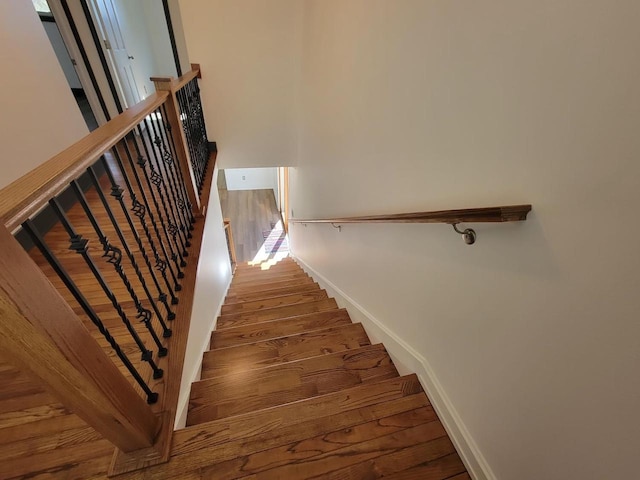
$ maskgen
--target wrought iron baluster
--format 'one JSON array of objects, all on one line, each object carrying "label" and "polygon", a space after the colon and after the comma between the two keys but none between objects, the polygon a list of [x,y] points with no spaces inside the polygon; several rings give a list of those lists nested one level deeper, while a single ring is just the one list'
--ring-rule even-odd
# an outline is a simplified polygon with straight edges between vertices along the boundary
[{"label": "wrought iron baluster", "polygon": [[177,157],[171,147],[168,137],[170,134],[170,126],[164,122],[163,113],[159,107],[156,111],[159,119],[159,123],[158,127],[160,144],[158,147],[162,146],[162,156],[167,174],[169,183],[174,194],[174,199],[178,208],[178,215],[181,220],[181,230],[186,236],[186,246],[190,248],[191,244],[189,240],[192,236],[190,229],[192,223],[190,213],[187,209],[187,203],[186,192],[179,187],[182,183],[176,171],[179,167],[176,162]]},{"label": "wrought iron baluster", "polygon": [[[167,163],[167,158],[165,154],[168,153],[163,147],[163,142],[156,125],[156,121],[152,119],[151,123],[154,134],[154,139],[153,143],[157,151],[156,160],[156,167],[161,174],[163,183],[172,214],[173,219],[178,230],[178,236],[183,248],[182,253],[183,257],[187,257],[188,253],[186,249],[190,244],[187,238],[186,233],[187,223],[181,215],[181,211],[178,204],[178,201]],[[153,115],[157,118],[159,110],[156,110]]]},{"label": "wrought iron baluster", "polygon": [[[89,167],[88,172],[92,182],[132,266],[154,311],[163,330],[163,335],[166,339],[171,336],[172,332],[165,324],[153,297],[146,284],[146,280],[143,275],[118,222],[113,213],[106,197],[102,191],[99,180],[94,167]],[[143,308],[140,301],[127,278],[117,257],[121,256],[121,252],[114,252],[108,255],[131,297],[138,312],[137,317],[145,324],[158,348],[158,356],[165,356],[167,351],[157,336],[152,324],[151,312]],[[143,246],[124,203],[121,189],[115,182],[113,176],[107,163],[103,156],[102,160],[112,186],[111,193],[119,202],[142,255],[146,260],[151,276],[155,279],[153,271]],[[93,219],[93,213],[77,182],[73,182],[72,184],[83,208],[89,217]],[[106,254],[108,250],[109,242],[99,226],[92,219],[92,223]]]},{"label": "wrought iron baluster", "polygon": [[[152,142],[150,128],[146,119],[144,121],[145,127],[143,130],[139,124],[138,129],[140,134],[146,157],[138,157],[138,163],[145,173],[145,177],[149,185],[159,217],[161,226],[171,250],[171,258],[178,273],[178,278],[184,278],[181,268],[187,265],[182,255],[182,251],[177,238],[177,227],[172,223],[168,206],[163,190],[163,182],[162,175],[157,172],[151,159],[156,154],[152,147]],[[159,207],[153,190],[155,190],[162,206],[162,211]],[[149,167],[149,174],[144,169],[145,165]],[[176,281],[176,291],[181,290]],[[143,139],[145,131],[147,139]],[[147,140],[149,143],[149,148],[147,145]]]},{"label": "wrought iron baluster", "polygon": [[[157,170],[159,164],[162,164],[154,147],[153,141],[151,137],[152,133],[149,121],[145,119],[145,129],[149,143],[150,150],[148,150],[144,141],[146,154],[152,153],[148,158],[148,163],[150,171],[149,179],[154,186],[164,210],[166,222],[163,222],[163,228],[167,236],[167,240],[172,239],[177,255],[173,258],[179,271],[179,278],[182,273],[179,267],[187,266],[184,259],[186,248],[178,234],[179,231],[173,210],[170,206],[171,203],[169,198],[168,189],[165,183],[161,170]],[[179,265],[177,261],[178,256],[180,260]]]},{"label": "wrought iron baluster", "polygon": [[[142,199],[142,203],[138,200],[134,192],[130,191],[132,198],[132,206],[131,210],[138,219],[143,229],[148,243],[151,248],[156,264],[156,268],[161,274],[172,298],[172,304],[177,304],[179,300],[175,296],[166,274],[169,257],[159,230],[157,226],[155,217],[149,203],[148,198],[135,166],[132,154],[129,147],[129,142],[133,143],[139,158],[142,158],[135,134],[132,130],[125,138],[123,143],[131,172],[132,172]],[[175,314],[166,303],[167,299],[167,294],[163,292],[155,276],[153,277],[159,294],[159,298],[165,305],[167,309],[167,320],[171,320],[175,319]],[[164,257],[164,259],[161,258],[146,220],[147,214],[151,222]],[[153,199],[156,204],[156,209],[158,206],[155,197]],[[148,182],[152,197],[153,192]],[[119,168],[123,169],[122,164]],[[149,262],[148,258],[144,259]],[[144,174],[144,166],[142,168]]]},{"label": "wrought iron baluster", "polygon": [[142,361],[148,362],[154,373],[154,378],[162,378],[163,372],[154,361],[152,352],[146,348],[122,307],[97,266],[88,252],[88,240],[79,235],[70,222],[64,210],[57,199],[53,198],[48,202],[70,237],[71,244],[69,248],[75,252],[81,255],[87,265],[98,282],[101,288],[111,303],[140,350]]},{"label": "wrought iron baluster", "polygon": [[194,175],[199,193],[200,193],[201,175],[199,164],[199,158],[195,148],[194,147],[193,135],[191,125],[190,112],[188,98],[186,93],[187,87],[186,85],[176,93],[181,114],[181,121],[191,160],[191,165]]},{"label": "wrought iron baluster", "polygon": [[209,153],[208,143],[200,94],[200,90],[197,79],[195,78],[189,83],[189,87],[191,90],[193,115],[195,120],[198,145],[199,145],[198,149],[200,153],[201,165],[200,163],[202,183],[204,180],[204,172],[207,166],[209,157],[208,153]]},{"label": "wrought iron baluster", "polygon": [[[192,211],[192,205],[188,197],[186,180],[179,165],[174,160],[173,167],[176,172],[177,182],[180,195],[183,198],[181,207],[184,211],[188,221],[190,223],[189,228],[191,232],[194,228],[195,218]],[[174,138],[174,134],[179,134],[179,132],[173,133],[171,125],[164,120],[167,118],[167,111],[166,104],[162,104],[162,115],[161,119],[164,130],[166,140],[170,147],[174,159],[178,159],[176,146]],[[188,237],[192,239],[192,234],[189,233]]]},{"label": "wrought iron baluster", "polygon": [[27,220],[21,226],[29,236],[34,244],[43,255],[47,261],[65,285],[82,309],[106,340],[127,369],[145,393],[149,404],[157,403],[158,394],[152,391],[143,379],[104,324],[89,302],[72,279],[69,274],[45,242],[44,238],[37,229],[32,220]]}]

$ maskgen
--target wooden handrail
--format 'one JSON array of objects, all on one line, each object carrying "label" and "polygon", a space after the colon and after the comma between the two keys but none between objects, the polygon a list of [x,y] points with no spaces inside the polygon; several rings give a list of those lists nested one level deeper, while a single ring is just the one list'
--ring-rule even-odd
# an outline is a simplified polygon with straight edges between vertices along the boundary
[{"label": "wooden handrail", "polygon": [[231,225],[230,218],[223,218],[224,229],[227,231],[229,247],[230,258],[232,265],[233,270],[237,264],[237,259],[235,247]]},{"label": "wooden handrail", "polygon": [[32,216],[45,206],[48,200],[62,192],[69,184],[69,182],[77,177],[148,115],[165,102],[170,93],[164,91],[155,93],[89,134],[74,144],[12,183],[0,190],[0,219],[9,231],[15,231],[24,221]]},{"label": "wooden handrail", "polygon": [[[192,70],[188,72],[176,79],[176,78],[170,76],[156,77],[151,77],[150,80],[155,83],[158,90],[158,83],[169,83],[170,87],[170,90],[174,91],[180,90],[182,87],[195,78],[201,78],[201,73],[199,64],[191,64]],[[161,88],[164,90],[166,88]]]},{"label": "wooden handrail", "polygon": [[532,209],[532,205],[516,205],[512,206],[505,206],[449,210],[381,215],[348,217],[337,217],[321,219],[306,219],[290,218],[289,223],[333,223],[337,224],[350,223],[439,223],[454,224],[466,222],[509,222],[526,220],[527,214]]}]

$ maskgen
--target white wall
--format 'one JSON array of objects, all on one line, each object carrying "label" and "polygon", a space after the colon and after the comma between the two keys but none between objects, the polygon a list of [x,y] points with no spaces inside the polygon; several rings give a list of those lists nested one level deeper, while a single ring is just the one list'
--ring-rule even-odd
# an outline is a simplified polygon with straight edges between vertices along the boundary
[{"label": "white wall", "polygon": [[180,0],[180,8],[190,60],[201,64],[203,78],[201,82],[204,112],[210,137],[217,142],[219,150],[218,162],[222,168],[257,167],[294,165],[297,155],[297,126],[296,95],[300,42],[299,31],[303,2],[297,0],[214,0]]},{"label": "white wall", "polygon": [[[217,188],[212,188],[207,210],[207,216],[198,266],[190,328],[185,358],[175,426],[181,429],[185,424],[191,383],[199,379],[203,352],[208,350],[211,331],[213,330],[231,279],[231,268],[224,229],[219,197]],[[212,185],[216,185],[218,170],[216,165]]]},{"label": "white wall", "polygon": [[276,196],[278,190],[277,177],[277,168],[249,168],[247,169],[226,169],[225,173],[228,190],[242,190],[265,189],[273,189]]},{"label": "white wall", "polygon": [[144,12],[144,17],[151,47],[151,51],[154,59],[155,69],[154,75],[161,76],[170,76],[177,77],[175,62],[172,49],[165,15],[162,0],[142,0],[142,5]]},{"label": "white wall", "polygon": [[[640,108],[639,3],[634,0],[607,2],[592,0],[489,0],[484,2],[420,0],[313,0],[305,2],[301,105],[300,165],[291,171],[291,204],[296,217],[390,213],[532,202],[534,210],[526,222],[518,224],[475,225],[479,241],[467,247],[449,225],[345,225],[341,232],[326,225],[291,226],[292,251],[370,313],[423,359],[497,479],[527,480],[637,478],[637,453],[640,449],[640,321],[640,262],[636,208],[640,203]],[[232,53],[230,39],[222,43]]]},{"label": "white wall", "polygon": [[53,48],[64,74],[70,88],[82,89],[82,85],[75,70],[70,56],[67,50],[57,25],[55,22],[42,22],[42,24]]},{"label": "white wall", "polygon": [[31,2],[12,0],[0,2],[0,61],[8,69],[2,77],[0,92],[0,103],[2,110],[0,117],[0,134],[2,141],[2,172],[0,176],[0,189],[50,158],[87,134],[88,130],[76,103],[40,20]]}]

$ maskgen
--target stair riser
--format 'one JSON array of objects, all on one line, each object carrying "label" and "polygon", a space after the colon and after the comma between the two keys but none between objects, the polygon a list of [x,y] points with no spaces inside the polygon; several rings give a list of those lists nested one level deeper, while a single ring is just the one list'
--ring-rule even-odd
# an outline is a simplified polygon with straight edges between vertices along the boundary
[{"label": "stair riser", "polygon": [[229,291],[227,297],[233,297],[243,295],[252,294],[284,288],[298,287],[315,283],[313,279],[309,277],[303,277],[296,280],[287,280],[257,285],[241,286],[237,287],[231,286]]},{"label": "stair riser", "polygon": [[371,344],[361,324],[351,324],[312,332],[230,348],[205,352],[203,362],[201,379],[209,378],[230,373],[237,373],[255,368],[284,363],[354,349]]},{"label": "stair riser", "polygon": [[220,330],[226,328],[263,322],[266,321],[296,316],[328,310],[337,309],[337,304],[333,298],[297,305],[288,306],[262,310],[245,314],[241,314],[221,315],[218,319],[216,330]]},{"label": "stair riser", "polygon": [[344,308],[339,310],[322,312],[281,320],[275,320],[258,324],[238,327],[230,329],[212,332],[211,349],[230,347],[295,334],[301,332],[317,330],[351,323],[350,317]]},{"label": "stair riser", "polygon": [[309,278],[307,274],[303,272],[298,272],[296,273],[286,273],[262,276],[260,276],[253,278],[244,278],[234,277],[231,286],[233,288],[250,286],[255,285],[272,284],[270,283],[281,281],[290,281],[305,278]]},{"label": "stair riser", "polygon": [[300,293],[254,301],[228,305],[223,305],[221,312],[222,314],[245,313],[267,308],[273,308],[282,306],[298,304],[321,300],[328,298],[326,291],[321,290],[316,292]]},{"label": "stair riser", "polygon": [[254,301],[287,295],[317,291],[321,290],[317,283],[308,283],[300,286],[288,287],[278,289],[261,291],[237,295],[228,295],[225,300],[225,305],[233,305],[246,302]]},{"label": "stair riser", "polygon": [[193,383],[191,393],[188,425],[241,414],[264,408],[268,408],[317,396],[362,384],[399,376],[387,353],[381,345],[373,345],[354,350],[249,371],[238,376],[234,374],[208,379]]}]

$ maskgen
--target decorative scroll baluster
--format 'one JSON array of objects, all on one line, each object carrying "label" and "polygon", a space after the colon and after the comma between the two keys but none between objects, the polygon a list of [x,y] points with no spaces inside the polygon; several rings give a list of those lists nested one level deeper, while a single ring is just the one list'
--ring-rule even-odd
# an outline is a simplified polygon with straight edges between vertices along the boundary
[{"label": "decorative scroll baluster", "polygon": [[152,352],[148,350],[139,336],[116,297],[109,287],[105,279],[88,252],[88,240],[79,235],[71,224],[58,200],[56,198],[49,200],[49,203],[69,235],[71,242],[70,249],[81,255],[107,297],[116,311],[140,350],[142,360],[148,363],[153,371],[154,378],[162,378],[163,372],[154,361]]},{"label": "decorative scroll baluster", "polygon": [[[156,166],[162,174],[163,185],[167,196],[175,224],[179,231],[179,236],[183,249],[182,256],[187,258],[188,254],[186,248],[191,245],[186,235],[188,223],[182,215],[184,213],[180,208],[173,181],[169,171],[169,161],[173,161],[171,154],[167,151],[156,125],[156,121],[152,119],[151,124],[153,129],[154,139]],[[160,114],[158,109],[154,114],[157,119]]]},{"label": "decorative scroll baluster", "polygon": [[43,236],[39,233],[32,220],[27,220],[22,225],[23,229],[29,236],[34,244],[42,254],[76,300],[85,313],[100,332],[138,384],[146,394],[148,404],[156,403],[158,399],[158,394],[152,391],[128,358],[117,342],[112,336],[98,315],[54,254],[44,240]]},{"label": "decorative scroll baluster", "polygon": [[[163,178],[161,172],[157,171],[151,158],[156,158],[156,166],[158,163],[156,153],[152,146],[153,144],[151,129],[146,118],[145,120],[145,129],[141,131],[141,135],[146,134],[151,150],[147,146],[147,142],[143,140],[143,145],[149,161],[144,164],[149,166],[149,172],[148,179],[154,186],[163,208],[164,214],[164,218],[160,218],[163,229],[169,243],[173,240],[174,249],[172,246],[172,258],[178,271],[178,277],[182,279],[184,275],[180,267],[186,266],[186,262],[183,257],[183,252],[186,247],[180,244],[180,240],[178,236],[179,229],[176,224],[173,212],[167,204],[169,200],[163,191],[167,189]],[[157,211],[161,215],[160,210]]]},{"label": "decorative scroll baluster", "polygon": [[[165,227],[161,211],[152,187],[149,177],[146,173],[145,166],[147,161],[142,155],[135,134],[130,131],[130,139],[134,146],[137,157],[137,164],[143,173],[149,191],[161,224],[164,230],[167,240],[167,245],[172,253],[171,257],[169,256],[156,221],[155,215],[150,207],[148,199],[137,171],[129,148],[127,142],[125,142],[125,148],[130,166],[145,205],[134,202],[133,212],[139,218],[148,241],[152,249],[156,263],[156,268],[160,271],[172,297],[172,304],[178,304],[178,299],[174,294],[167,277],[166,270],[168,268],[174,280],[177,292],[181,288],[178,283],[170,263],[168,262],[168,258],[177,259],[177,255],[173,251],[169,237]],[[167,261],[161,259],[145,219],[145,214],[148,214],[162,252]],[[170,312],[168,320],[172,320],[175,316],[174,312]],[[182,274],[178,268],[178,277]],[[146,152],[146,144],[144,147]]]},{"label": "decorative scroll baluster", "polygon": [[[93,184],[132,266],[159,321],[163,330],[163,337],[168,338],[172,333],[165,323],[151,293],[146,285],[146,281],[132,252],[124,236],[121,228],[111,209],[106,197],[102,191],[99,180],[94,167],[90,167],[88,171]],[[117,272],[121,278],[134,303],[138,312],[137,318],[141,320],[149,331],[158,348],[158,355],[161,357],[166,355],[167,351],[158,338],[151,322],[151,312],[147,309],[143,308],[141,303],[122,269],[120,262],[112,262]],[[106,254],[109,243],[101,229],[95,220],[89,205],[79,185],[74,180],[72,184],[79,200],[85,212],[90,219]],[[112,181],[112,194],[119,202],[124,212],[132,232],[136,239],[143,258],[146,258],[147,266],[155,281],[155,276],[145,251],[122,199],[121,189]],[[110,180],[113,178],[108,166],[103,157],[103,161]]]},{"label": "decorative scroll baluster", "polygon": [[201,192],[204,182],[204,173],[208,164],[209,154],[208,143],[201,104],[197,79],[194,78],[181,89],[176,95],[180,106],[182,124],[191,158],[192,166],[199,192]]},{"label": "decorative scroll baluster", "polygon": [[[182,201],[181,208],[184,211],[189,223],[189,231],[194,229],[195,218],[192,211],[192,205],[189,199],[187,191],[186,182],[181,169],[176,163],[178,156],[177,150],[171,126],[169,122],[164,120],[168,117],[167,106],[163,103],[161,120],[166,141],[170,145],[172,157],[174,160],[171,165],[178,180],[176,180]],[[192,234],[188,232],[188,238],[192,238]]]},{"label": "decorative scroll baluster", "polygon": [[186,203],[179,185],[181,183],[176,174],[175,156],[169,148],[168,140],[166,137],[166,126],[164,123],[160,109],[158,109],[155,114],[159,124],[157,129],[158,133],[155,139],[155,143],[158,149],[161,150],[161,157],[164,164],[167,182],[170,186],[172,194],[177,210],[177,216],[180,221],[180,226],[181,232],[186,236],[185,247],[191,247],[189,239],[193,237],[190,230],[191,224],[191,217],[186,210]]}]

